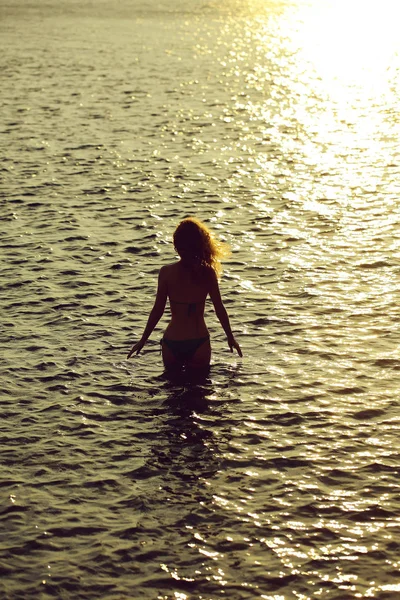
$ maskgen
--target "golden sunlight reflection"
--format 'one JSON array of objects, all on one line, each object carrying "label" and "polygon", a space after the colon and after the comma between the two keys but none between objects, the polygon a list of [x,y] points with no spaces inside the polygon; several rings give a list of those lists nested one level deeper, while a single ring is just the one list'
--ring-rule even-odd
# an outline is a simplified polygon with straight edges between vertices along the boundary
[{"label": "golden sunlight reflection", "polygon": [[[253,204],[276,230],[280,229],[291,242],[290,263],[300,267],[307,264],[330,244],[331,249],[359,246],[378,240],[368,258],[364,255],[357,258],[356,265],[370,267],[383,260],[379,252],[393,235],[398,217],[397,205],[398,183],[396,172],[400,132],[400,37],[397,30],[400,14],[400,2],[392,0],[373,1],[353,0],[297,0],[277,23],[279,44],[271,45],[267,26],[262,27],[254,34],[260,47],[264,47],[270,72],[267,78],[265,62],[259,60],[247,85],[261,90],[267,80],[268,96],[260,102],[247,101],[246,107],[252,118],[265,124],[264,134],[268,142],[252,160],[257,167],[256,176],[267,190],[273,185],[284,190],[284,198],[290,206],[279,211],[268,210],[269,200],[259,196]],[[393,283],[390,272],[379,279],[381,290],[391,294]],[[320,231],[330,231],[330,241],[321,247]],[[335,260],[336,253],[325,254],[324,261]],[[299,242],[308,238],[308,254]],[[254,245],[254,260],[258,259],[259,249]],[[310,225],[309,229],[304,227],[304,217]],[[281,248],[285,248],[286,240],[282,239]],[[356,301],[364,300],[354,295]]]},{"label": "golden sunlight reflection", "polygon": [[313,65],[318,76],[324,79],[332,79],[338,82],[358,85],[379,91],[380,85],[389,78],[387,72],[392,62],[397,56],[400,46],[400,38],[398,34],[398,25],[400,14],[400,3],[396,0],[384,0],[380,3],[361,0],[314,0],[306,8],[297,22],[292,40],[298,51],[303,54],[304,59]]}]

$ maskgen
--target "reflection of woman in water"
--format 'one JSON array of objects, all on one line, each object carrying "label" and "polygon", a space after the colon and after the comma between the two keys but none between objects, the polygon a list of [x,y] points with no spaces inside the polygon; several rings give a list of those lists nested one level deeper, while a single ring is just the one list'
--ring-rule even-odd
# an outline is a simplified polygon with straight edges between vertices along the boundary
[{"label": "reflection of woman in water", "polygon": [[182,220],[174,232],[173,241],[180,260],[162,267],[159,273],[157,295],[141,338],[130,350],[128,358],[142,349],[164,312],[167,298],[169,298],[171,313],[171,319],[161,340],[163,360],[166,368],[182,367],[184,365],[190,368],[205,368],[209,366],[211,355],[211,350],[209,334],[204,318],[205,302],[208,294],[213,302],[216,314],[226,334],[228,344],[232,352],[234,347],[240,356],[243,356],[240,347],[232,333],[228,315],[221,298],[217,277],[221,274],[221,259],[229,254],[228,246],[214,239],[207,227],[200,221],[192,217]]}]

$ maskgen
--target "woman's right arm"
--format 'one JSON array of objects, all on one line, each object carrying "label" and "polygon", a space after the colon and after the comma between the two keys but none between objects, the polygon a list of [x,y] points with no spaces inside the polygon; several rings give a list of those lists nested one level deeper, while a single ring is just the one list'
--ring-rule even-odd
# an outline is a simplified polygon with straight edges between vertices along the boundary
[{"label": "woman's right arm", "polygon": [[162,267],[159,273],[158,281],[158,285],[156,297],[153,307],[149,315],[147,323],[140,340],[135,344],[133,346],[127,356],[128,360],[134,353],[139,353],[145,344],[164,312],[167,299],[167,283],[165,273],[165,267]]},{"label": "woman's right arm", "polygon": [[233,335],[228,314],[222,300],[217,277],[215,272],[211,268],[210,277],[210,285],[209,292],[211,300],[212,300],[216,315],[227,337],[228,344],[230,349],[232,353],[234,347],[241,358],[242,356],[242,352],[240,347]]}]

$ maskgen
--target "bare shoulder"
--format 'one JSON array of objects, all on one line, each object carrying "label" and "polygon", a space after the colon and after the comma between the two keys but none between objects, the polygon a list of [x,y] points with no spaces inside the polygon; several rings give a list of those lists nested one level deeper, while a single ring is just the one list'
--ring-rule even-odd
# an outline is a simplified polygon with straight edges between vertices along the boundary
[{"label": "bare shoulder", "polygon": [[216,279],[216,275],[215,270],[210,266],[206,265],[202,268],[204,268],[205,275],[211,280],[212,280]]},{"label": "bare shoulder", "polygon": [[167,274],[176,270],[177,264],[179,263],[175,262],[174,263],[170,263],[165,265],[161,267],[160,272],[160,273],[162,272],[165,274]]},{"label": "bare shoulder", "polygon": [[218,282],[217,276],[214,270],[211,266],[204,266],[204,277],[209,287],[215,286]]},{"label": "bare shoulder", "polygon": [[176,267],[177,263],[171,263],[161,267],[159,274],[160,279],[166,280],[167,279],[171,277],[176,270]]}]

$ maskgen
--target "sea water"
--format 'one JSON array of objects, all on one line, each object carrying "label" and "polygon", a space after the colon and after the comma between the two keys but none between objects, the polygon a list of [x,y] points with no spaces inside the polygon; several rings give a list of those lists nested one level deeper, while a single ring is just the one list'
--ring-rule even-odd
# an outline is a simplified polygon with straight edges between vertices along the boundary
[{"label": "sea water", "polygon": [[[256,0],[101,0],[38,0],[29,3],[8,0],[0,4],[1,200],[1,481],[0,587],[2,599],[228,600],[344,600],[356,598],[397,599],[400,592],[399,538],[400,516],[399,198],[400,66],[396,3]],[[127,362],[126,353],[141,334],[154,298],[159,267],[176,259],[170,238],[178,221],[189,214],[203,219],[233,249],[221,279],[222,294],[244,357],[231,355],[210,303],[205,309],[214,351],[209,376],[198,382],[165,378],[158,342],[168,321],[168,311],[140,355]]]}]

